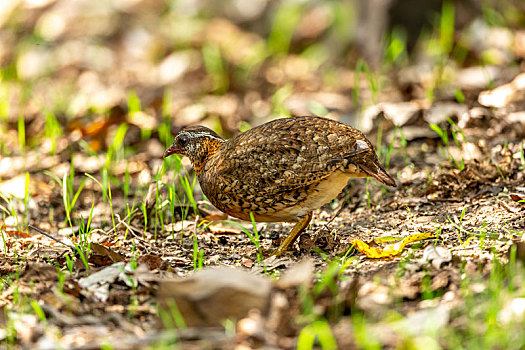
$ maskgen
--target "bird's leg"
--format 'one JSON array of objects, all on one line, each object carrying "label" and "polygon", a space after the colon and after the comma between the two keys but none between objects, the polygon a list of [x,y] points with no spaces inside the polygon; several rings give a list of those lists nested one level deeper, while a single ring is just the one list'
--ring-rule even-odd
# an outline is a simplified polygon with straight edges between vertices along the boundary
[{"label": "bird's leg", "polygon": [[291,231],[288,235],[282,242],[279,246],[271,255],[278,256],[283,255],[304,230],[305,230],[312,218],[312,214],[308,213],[297,222]]}]

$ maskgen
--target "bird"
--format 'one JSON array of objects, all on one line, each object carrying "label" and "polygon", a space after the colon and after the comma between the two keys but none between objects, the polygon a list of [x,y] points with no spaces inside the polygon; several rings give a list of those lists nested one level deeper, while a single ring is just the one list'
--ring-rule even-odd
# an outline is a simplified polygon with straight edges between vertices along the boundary
[{"label": "bird", "polygon": [[172,144],[163,154],[163,158],[176,154],[189,158],[204,194],[213,205],[226,214],[250,222],[252,215],[255,222],[295,222],[295,226],[272,254],[278,256],[283,255],[310,223],[313,211],[330,202],[341,192],[351,178],[362,178],[371,177],[386,185],[395,187],[396,183],[381,164],[371,143],[362,132],[347,124],[328,118],[312,116],[299,116],[275,119],[225,140],[212,130],[203,126],[187,126],[177,133]]}]

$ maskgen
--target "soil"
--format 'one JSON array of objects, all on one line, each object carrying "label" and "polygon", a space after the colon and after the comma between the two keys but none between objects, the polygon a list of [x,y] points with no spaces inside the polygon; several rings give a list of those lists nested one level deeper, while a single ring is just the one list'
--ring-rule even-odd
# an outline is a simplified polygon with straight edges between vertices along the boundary
[{"label": "soil", "polygon": [[[0,56],[0,287],[0,345],[15,348],[121,349],[179,345],[184,349],[295,348],[302,332],[329,328],[340,349],[367,348],[356,342],[377,340],[378,348],[414,347],[402,329],[421,335],[421,318],[430,320],[438,332],[448,326],[461,333],[466,327],[467,295],[478,295],[490,285],[494,267],[525,259],[525,67],[525,32],[476,22],[462,33],[452,33],[451,44],[467,57],[460,63],[445,53],[416,52],[418,46],[435,47],[435,37],[415,47],[409,64],[388,62],[388,73],[368,69],[336,25],[341,19],[320,1],[299,10],[305,12],[289,43],[263,37],[274,30],[267,24],[281,2],[268,2],[254,18],[227,19],[228,12],[204,19],[185,2],[121,1],[101,10],[82,1],[58,1],[16,2],[1,15]],[[280,116],[316,113],[351,124],[363,131],[376,146],[380,158],[399,186],[390,189],[372,180],[352,180],[335,200],[316,211],[310,225],[284,257],[268,256],[292,228],[290,223],[255,224],[261,249],[257,248],[253,224],[226,217],[205,200],[198,184],[188,192],[195,177],[187,159],[161,159],[174,134],[184,126],[202,124],[227,137]],[[418,233],[430,233],[433,237],[413,242],[390,257],[373,260],[356,250],[352,242],[359,239],[374,247]],[[201,268],[235,267],[268,288],[255,291],[250,278],[235,274],[239,286],[225,292],[218,280],[198,280]],[[179,282],[197,286],[184,295],[184,316],[172,310],[166,317],[166,286]],[[268,301],[224,323],[201,322],[199,317],[231,312],[260,298],[262,292]],[[285,5],[277,20],[300,9]],[[504,283],[518,285],[523,277],[509,278]],[[384,320],[406,322],[395,328]],[[482,57],[500,62],[489,67]],[[472,333],[482,337],[483,326]],[[480,41],[478,32],[490,39]]]}]

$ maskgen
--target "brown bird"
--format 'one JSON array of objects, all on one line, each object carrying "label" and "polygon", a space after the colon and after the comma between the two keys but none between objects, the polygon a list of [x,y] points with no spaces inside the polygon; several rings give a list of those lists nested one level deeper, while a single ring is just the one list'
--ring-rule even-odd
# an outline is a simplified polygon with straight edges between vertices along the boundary
[{"label": "brown bird", "polygon": [[346,185],[349,178],[373,177],[385,185],[396,186],[395,182],[380,163],[372,145],[362,132],[346,124],[334,120],[318,117],[291,117],[271,121],[226,140],[210,129],[202,126],[193,126],[182,129],[176,136],[173,143],[164,154],[164,158],[173,154],[181,154],[189,157],[204,193],[214,206],[233,217],[250,221],[250,211],[255,220],[261,222],[298,222],[273,254],[282,255],[308,225],[312,217],[312,211],[329,202],[339,194]]}]

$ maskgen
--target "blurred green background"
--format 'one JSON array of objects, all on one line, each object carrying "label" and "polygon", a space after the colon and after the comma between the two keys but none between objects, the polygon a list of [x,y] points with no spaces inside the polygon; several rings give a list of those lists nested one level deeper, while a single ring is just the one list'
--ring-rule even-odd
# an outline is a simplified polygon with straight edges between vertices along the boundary
[{"label": "blurred green background", "polygon": [[[228,135],[276,116],[306,114],[326,115],[332,113],[359,125],[359,111],[366,105],[385,100],[433,99],[454,96],[460,88],[463,94],[489,87],[497,79],[509,79],[504,71],[522,69],[525,55],[525,3],[519,0],[489,1],[457,1],[375,0],[370,1],[226,0],[205,1],[103,0],[11,0],[0,3],[0,106],[2,153],[7,155],[18,150],[9,139],[20,118],[24,119],[27,144],[38,143],[38,137],[80,130],[83,137],[90,136],[90,122],[98,116],[113,117],[108,129],[115,129],[124,119],[143,130],[156,132],[163,118],[171,118],[174,128],[201,121]],[[108,144],[102,140],[91,145],[96,152]],[[162,142],[168,143],[167,132],[160,129]],[[479,72],[464,71],[468,67],[483,67]],[[141,112],[133,117],[125,116],[128,111]]]}]

